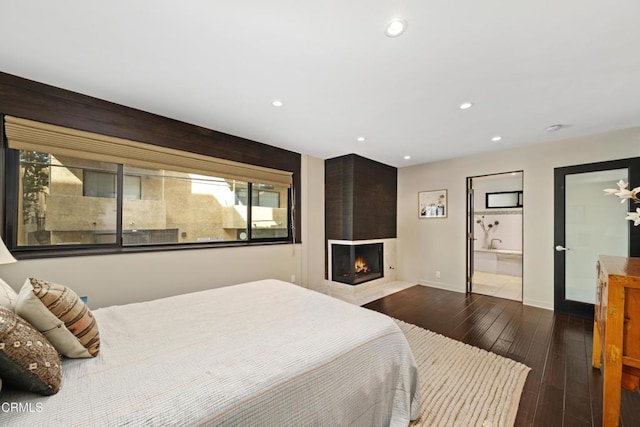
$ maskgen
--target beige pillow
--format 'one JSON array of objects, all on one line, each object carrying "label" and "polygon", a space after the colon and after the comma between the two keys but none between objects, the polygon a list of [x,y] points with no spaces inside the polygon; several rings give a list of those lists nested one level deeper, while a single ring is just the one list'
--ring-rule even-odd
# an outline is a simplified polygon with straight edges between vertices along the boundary
[{"label": "beige pillow", "polygon": [[91,312],[74,291],[65,286],[35,278],[28,278],[22,288],[18,296],[15,307],[15,312],[29,322],[38,330],[43,333],[55,348],[64,356],[74,358],[94,357],[98,354],[100,342],[97,324]]},{"label": "beige pillow", "polygon": [[14,289],[1,279],[0,280],[0,306],[2,306],[14,310],[15,303],[17,296],[17,294]]},{"label": "beige pillow", "polygon": [[20,389],[46,395],[51,395],[57,393],[61,384],[62,376],[60,355],[44,336],[12,311],[4,307],[0,307],[0,375],[6,383]]}]

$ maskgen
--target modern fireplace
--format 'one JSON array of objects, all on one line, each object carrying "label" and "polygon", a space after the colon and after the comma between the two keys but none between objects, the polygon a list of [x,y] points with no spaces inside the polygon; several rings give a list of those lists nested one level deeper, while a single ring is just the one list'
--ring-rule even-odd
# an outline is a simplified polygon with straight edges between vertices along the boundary
[{"label": "modern fireplace", "polygon": [[355,285],[383,277],[383,242],[378,243],[356,244],[344,245],[346,244],[332,244],[331,258],[332,280],[338,282]]}]

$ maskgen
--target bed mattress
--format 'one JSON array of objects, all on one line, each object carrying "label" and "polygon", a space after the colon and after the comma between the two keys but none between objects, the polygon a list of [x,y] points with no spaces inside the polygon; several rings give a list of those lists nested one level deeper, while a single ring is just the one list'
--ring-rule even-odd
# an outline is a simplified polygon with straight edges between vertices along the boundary
[{"label": "bed mattress", "polygon": [[416,365],[405,337],[391,318],[282,281],[264,280],[146,302],[94,310],[100,331],[101,351],[95,359],[66,359],[63,363],[63,383],[59,394],[47,397],[10,390],[0,392],[0,402],[21,402],[22,411],[0,411],[0,424],[15,426],[53,425],[65,426],[128,425],[189,426],[208,425],[231,426],[406,426],[418,413],[418,382]]}]

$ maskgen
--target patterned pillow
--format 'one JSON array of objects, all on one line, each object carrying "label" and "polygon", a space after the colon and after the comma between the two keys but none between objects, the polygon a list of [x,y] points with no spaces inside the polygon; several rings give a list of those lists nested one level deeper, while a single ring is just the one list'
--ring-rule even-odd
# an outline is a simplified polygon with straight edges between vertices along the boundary
[{"label": "patterned pillow", "polygon": [[74,291],[62,285],[33,278],[28,278],[22,288],[18,296],[15,307],[15,312],[29,322],[47,337],[53,346],[64,356],[74,358],[95,357],[99,351],[100,342],[98,328],[94,316]]},{"label": "patterned pillow", "polygon": [[1,279],[0,280],[0,306],[8,308],[12,310],[14,309],[15,303],[17,296],[17,294],[14,289]]},{"label": "patterned pillow", "polygon": [[17,388],[45,395],[51,395],[57,393],[60,387],[62,376],[60,355],[44,336],[12,311],[4,307],[0,307],[0,374],[6,383],[12,385]]}]

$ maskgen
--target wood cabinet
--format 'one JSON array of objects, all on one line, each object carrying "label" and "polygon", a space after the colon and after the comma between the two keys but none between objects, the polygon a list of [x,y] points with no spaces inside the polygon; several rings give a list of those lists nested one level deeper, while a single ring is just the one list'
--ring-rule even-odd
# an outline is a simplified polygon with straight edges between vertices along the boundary
[{"label": "wood cabinet", "polygon": [[618,426],[620,408],[621,388],[633,391],[638,391],[640,372],[640,258],[633,258],[606,256],[600,256],[597,265],[597,289],[595,309],[592,365],[596,368],[603,368],[603,426]]}]

